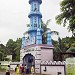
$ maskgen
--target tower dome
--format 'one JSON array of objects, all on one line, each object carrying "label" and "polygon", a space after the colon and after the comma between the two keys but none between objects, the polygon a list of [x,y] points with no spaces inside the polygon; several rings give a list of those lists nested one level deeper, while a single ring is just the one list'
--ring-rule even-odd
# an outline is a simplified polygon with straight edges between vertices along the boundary
[{"label": "tower dome", "polygon": [[42,1],[43,0],[29,0],[29,4],[30,4],[34,1],[38,1],[41,5]]}]

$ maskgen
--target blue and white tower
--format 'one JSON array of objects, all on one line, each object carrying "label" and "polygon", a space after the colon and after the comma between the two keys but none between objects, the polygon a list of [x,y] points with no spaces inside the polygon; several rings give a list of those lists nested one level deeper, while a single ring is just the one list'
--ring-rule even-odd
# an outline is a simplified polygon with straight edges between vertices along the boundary
[{"label": "blue and white tower", "polygon": [[[38,27],[40,29],[40,33],[41,35],[42,33],[41,22],[42,14],[40,12],[40,5],[42,2],[42,0],[29,0],[29,4],[31,5],[30,12],[28,16],[30,19],[30,26],[28,31],[29,37],[30,40],[35,37],[36,39],[37,32]],[[40,41],[41,43],[39,43],[37,44],[42,44],[42,38],[42,34],[41,36],[40,35],[41,39]],[[35,42],[35,44],[36,44],[36,43]]]},{"label": "blue and white tower", "polygon": [[28,36],[26,39],[25,34],[22,38],[22,47],[20,51],[20,62],[25,65],[26,65],[29,70],[30,70],[31,66],[34,65],[35,69],[35,73],[40,73],[40,65],[42,61],[53,61],[53,48],[51,38],[50,32],[48,29],[47,34],[47,39],[46,37],[47,43],[45,44],[42,43],[42,38],[43,30],[41,26],[41,21],[42,15],[40,11],[40,5],[42,2],[42,0],[29,0],[29,3],[31,7],[30,8],[30,12],[28,16],[30,20],[29,28],[27,32],[28,32]]}]

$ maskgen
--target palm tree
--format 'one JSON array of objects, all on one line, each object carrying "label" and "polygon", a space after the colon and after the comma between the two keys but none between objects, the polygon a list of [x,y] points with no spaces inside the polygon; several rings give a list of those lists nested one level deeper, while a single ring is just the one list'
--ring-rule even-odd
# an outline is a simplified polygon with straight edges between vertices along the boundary
[{"label": "palm tree", "polygon": [[41,19],[41,23],[43,31],[42,40],[43,44],[46,44],[46,34],[49,29],[51,32],[50,31],[51,35],[54,34],[58,35],[60,34],[56,31],[51,31],[51,29],[46,27],[49,25],[50,21],[50,19],[45,22],[47,23],[44,23]]}]

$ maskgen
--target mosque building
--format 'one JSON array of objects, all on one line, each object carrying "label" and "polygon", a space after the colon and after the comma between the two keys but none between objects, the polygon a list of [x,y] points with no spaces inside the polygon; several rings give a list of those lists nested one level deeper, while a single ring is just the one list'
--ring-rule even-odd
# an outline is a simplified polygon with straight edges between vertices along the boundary
[{"label": "mosque building", "polygon": [[40,73],[40,63],[43,61],[53,61],[53,48],[50,32],[50,30],[48,30],[46,34],[47,38],[46,37],[47,43],[45,44],[42,43],[42,38],[43,30],[41,25],[41,21],[42,15],[40,11],[40,5],[42,4],[42,0],[29,0],[30,8],[30,12],[28,16],[30,20],[30,22],[28,32],[28,38],[25,37],[25,35],[23,35],[22,40],[22,47],[20,51],[20,62],[25,65],[26,65],[29,70],[32,65],[35,67],[35,71],[36,73]]}]

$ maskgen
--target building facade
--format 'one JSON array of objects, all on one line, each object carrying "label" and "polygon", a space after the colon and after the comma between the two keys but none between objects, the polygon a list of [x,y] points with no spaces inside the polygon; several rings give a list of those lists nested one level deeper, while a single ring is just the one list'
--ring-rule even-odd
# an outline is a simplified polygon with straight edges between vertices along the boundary
[{"label": "building facade", "polygon": [[43,30],[41,26],[41,21],[42,15],[40,11],[40,6],[42,2],[42,0],[29,0],[30,8],[30,12],[28,16],[30,20],[30,22],[28,32],[28,38],[26,39],[25,35],[23,35],[22,40],[22,47],[20,51],[20,62],[25,65],[26,65],[29,70],[30,70],[31,66],[33,65],[35,67],[35,71],[36,73],[40,73],[40,65],[42,61],[53,61],[53,47],[51,39],[50,30],[48,30],[46,34],[47,34],[47,39],[46,37],[47,43],[45,44],[42,43],[42,38]]}]

